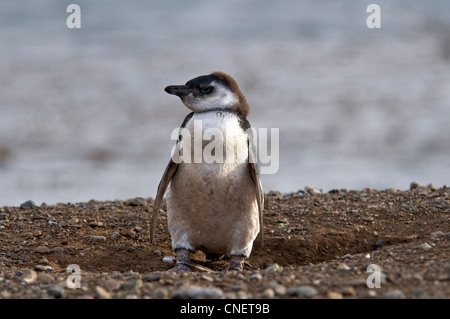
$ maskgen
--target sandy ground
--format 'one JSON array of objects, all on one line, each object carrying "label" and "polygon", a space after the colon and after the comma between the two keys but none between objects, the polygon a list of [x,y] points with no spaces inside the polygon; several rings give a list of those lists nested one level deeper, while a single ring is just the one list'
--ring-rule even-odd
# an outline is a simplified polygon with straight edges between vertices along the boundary
[{"label": "sandy ground", "polygon": [[[381,190],[366,189],[359,191],[335,190],[325,193],[313,188],[295,193],[283,194],[273,191],[265,194],[265,247],[261,248],[257,241],[242,273],[223,273],[228,258],[224,256],[210,256],[198,251],[193,257],[195,264],[204,267],[189,274],[176,275],[165,272],[174,265],[170,261],[172,254],[165,214],[160,214],[156,244],[150,244],[150,233],[152,198],[139,198],[123,201],[88,202],[37,206],[30,202],[18,207],[2,207],[0,211],[0,298],[224,298],[228,299],[263,298],[450,298],[450,191],[448,187],[436,189],[431,185],[426,187],[412,184],[410,190],[404,191],[395,189]],[[67,267],[73,263],[80,267],[80,288],[68,288],[67,280],[72,273],[67,272]],[[382,272],[370,282],[380,284],[380,288],[369,288],[367,266],[377,264]]]}]

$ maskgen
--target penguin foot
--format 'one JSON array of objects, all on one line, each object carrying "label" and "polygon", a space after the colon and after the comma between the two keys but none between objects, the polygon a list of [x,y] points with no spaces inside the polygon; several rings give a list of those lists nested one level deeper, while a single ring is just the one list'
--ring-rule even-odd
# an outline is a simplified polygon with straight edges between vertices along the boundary
[{"label": "penguin foot", "polygon": [[168,272],[173,273],[179,274],[191,272],[192,271],[191,267],[183,263],[177,263],[176,266],[168,270]]},{"label": "penguin foot", "polygon": [[178,274],[190,272],[192,271],[191,267],[187,264],[189,264],[190,251],[186,249],[179,249],[175,251],[176,255],[176,266],[167,271],[169,272],[176,273]]},{"label": "penguin foot", "polygon": [[242,256],[231,256],[230,262],[226,269],[226,271],[234,271],[241,272],[243,271],[243,267],[244,257]]}]

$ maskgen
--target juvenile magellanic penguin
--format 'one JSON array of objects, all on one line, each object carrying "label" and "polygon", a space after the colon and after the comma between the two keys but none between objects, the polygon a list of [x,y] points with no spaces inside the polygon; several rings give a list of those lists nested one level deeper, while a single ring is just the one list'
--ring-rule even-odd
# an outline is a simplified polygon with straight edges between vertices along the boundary
[{"label": "juvenile magellanic penguin", "polygon": [[[186,116],[180,127],[190,134],[180,134],[174,152],[190,152],[184,161],[175,160],[173,155],[166,168],[158,188],[152,219],[151,238],[154,242],[158,214],[163,196],[167,188],[167,213],[168,227],[172,240],[172,247],[176,255],[176,266],[170,270],[177,273],[191,271],[189,257],[190,253],[200,249],[204,252],[231,256],[227,270],[243,271],[243,260],[250,255],[254,241],[260,232],[261,245],[263,245],[263,193],[252,140],[252,131],[246,117],[249,112],[249,107],[245,98],[234,79],[224,72],[214,72],[208,75],[199,76],[189,81],[184,85],[174,85],[164,88],[167,93],[179,96],[183,102],[192,112]],[[207,159],[206,147],[211,151],[212,136],[205,138],[207,130],[213,128],[215,132],[223,133],[223,137],[214,136],[214,142],[221,142],[212,153],[213,156],[222,154],[223,161],[212,161]],[[195,148],[198,144],[204,153],[201,161],[194,157]],[[232,142],[233,147],[226,146],[228,142]],[[238,154],[245,154],[240,159]],[[201,124],[200,136],[198,129]]]}]

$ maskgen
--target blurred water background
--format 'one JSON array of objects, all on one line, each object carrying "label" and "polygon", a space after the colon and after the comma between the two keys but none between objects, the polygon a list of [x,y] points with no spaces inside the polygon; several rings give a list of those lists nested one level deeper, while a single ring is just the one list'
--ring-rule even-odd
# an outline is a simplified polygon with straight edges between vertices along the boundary
[{"label": "blurred water background", "polygon": [[[261,176],[265,190],[296,191],[310,185],[327,191],[331,189],[394,188],[407,189],[412,181],[439,187],[450,182],[450,0],[376,1],[381,7],[381,29],[369,29],[366,25],[368,1],[274,1],[268,0],[198,1],[131,1],[101,0],[5,1],[0,2],[0,205],[18,205],[27,200],[48,203],[122,199],[155,196],[158,183],[168,161],[173,143],[169,136],[189,112],[176,97],[166,94],[163,90],[166,85],[184,83],[191,78],[217,70],[226,71],[237,80],[251,107],[249,119],[254,128],[280,128],[280,166],[277,174]],[[68,29],[66,8],[71,2],[81,6],[81,29]]]}]

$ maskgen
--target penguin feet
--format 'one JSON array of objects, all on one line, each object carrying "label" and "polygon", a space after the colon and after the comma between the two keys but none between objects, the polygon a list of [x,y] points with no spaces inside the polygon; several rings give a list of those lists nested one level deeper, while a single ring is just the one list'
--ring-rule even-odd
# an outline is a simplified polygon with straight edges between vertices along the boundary
[{"label": "penguin feet", "polygon": [[189,265],[188,266],[189,262],[190,251],[185,249],[179,249],[175,251],[176,255],[176,266],[167,271],[169,272],[176,273],[178,274],[190,272],[192,271],[191,267]]},{"label": "penguin feet", "polygon": [[241,256],[231,256],[229,265],[227,266],[226,271],[233,271],[242,272],[243,270],[243,264],[245,257]]},{"label": "penguin feet", "polygon": [[179,274],[191,272],[192,271],[191,267],[185,264],[177,263],[176,266],[168,270],[168,272]]}]

